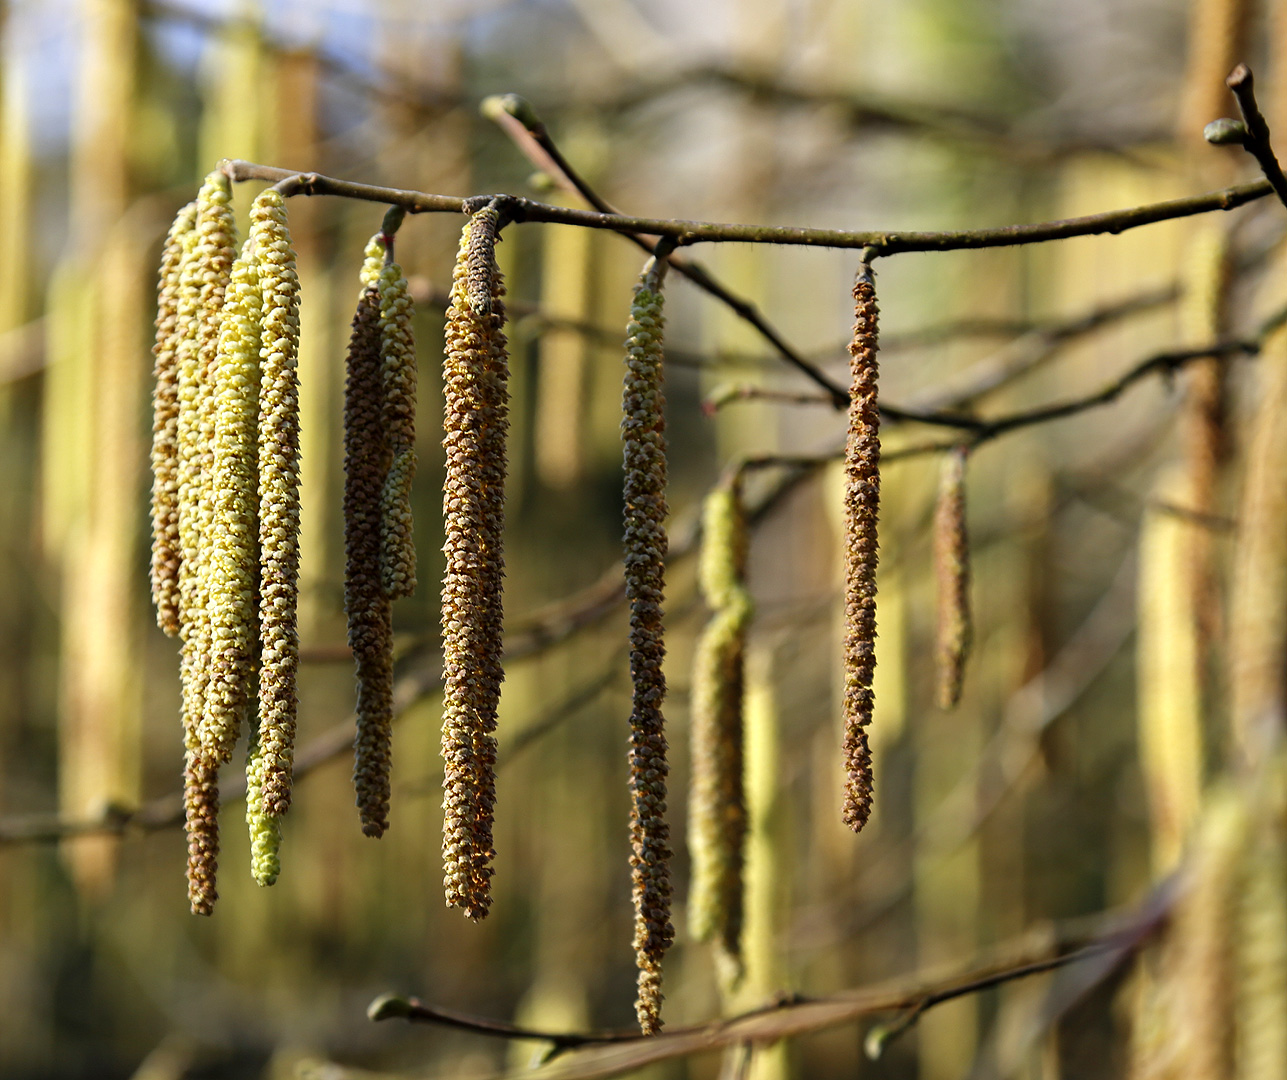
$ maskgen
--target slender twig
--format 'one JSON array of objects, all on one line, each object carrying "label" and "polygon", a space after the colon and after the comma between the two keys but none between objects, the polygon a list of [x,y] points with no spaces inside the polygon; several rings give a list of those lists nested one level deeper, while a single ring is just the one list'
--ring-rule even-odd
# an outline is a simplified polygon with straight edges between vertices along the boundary
[{"label": "slender twig", "polygon": [[1272,148],[1269,127],[1257,104],[1254,93],[1254,81],[1252,73],[1246,65],[1240,63],[1228,77],[1226,83],[1236,98],[1243,120],[1245,137],[1240,140],[1245,149],[1256,159],[1278,198],[1287,207],[1287,180]]},{"label": "slender twig", "polygon": [[[620,214],[617,209],[601,197],[564,156],[529,103],[516,94],[487,99],[483,104],[483,113],[497,123],[532,163],[547,173],[568,192],[585,200],[593,209],[605,214]],[[668,259],[670,266],[701,289],[722,302],[763,336],[778,352],[781,357],[826,391],[834,408],[848,407],[849,395],[843,387],[829,378],[785,341],[751,301],[734,293],[701,265],[681,255],[671,254]],[[656,243],[656,236],[626,234],[640,249],[651,252]]]},{"label": "slender twig", "polygon": [[[1272,188],[1267,180],[1262,180],[1192,196],[1113,211],[1048,222],[968,230],[931,232],[859,231],[781,226],[763,226],[638,217],[596,212],[548,204],[518,196],[505,196],[514,222],[550,222],[625,233],[673,237],[679,246],[711,242],[759,243],[869,251],[869,258],[909,252],[946,251],[1012,246],[1107,233],[1114,234],[1146,225],[1221,210],[1231,210],[1270,195]],[[444,212],[466,214],[471,207],[498,196],[455,197],[377,186],[231,159],[222,165],[233,181],[259,180],[274,183],[294,178],[291,194],[335,196],[402,206],[411,213]]]},{"label": "slender twig", "polygon": [[937,1005],[1097,957],[1112,956],[1119,960],[1131,954],[1160,924],[1169,906],[1169,893],[1160,900],[1152,896],[1126,924],[1102,932],[1076,948],[1065,949],[1047,939],[1034,948],[1029,935],[1022,944],[1010,943],[993,953],[1000,958],[953,977],[932,979],[923,974],[821,998],[782,995],[768,1004],[730,1018],[714,1020],[648,1037],[616,1032],[547,1032],[425,1005],[417,1000],[387,995],[373,1002],[367,1014],[374,1020],[401,1018],[472,1031],[482,1036],[549,1042],[555,1051],[576,1050],[523,1075],[544,1080],[589,1080],[628,1073],[649,1064],[750,1043],[764,1044],[849,1023],[871,1016],[894,1012],[916,1019]]}]

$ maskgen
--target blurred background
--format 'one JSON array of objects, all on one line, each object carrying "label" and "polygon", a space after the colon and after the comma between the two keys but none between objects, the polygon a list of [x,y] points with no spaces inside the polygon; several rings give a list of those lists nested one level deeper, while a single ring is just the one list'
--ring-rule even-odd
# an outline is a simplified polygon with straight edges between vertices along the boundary
[{"label": "blurred background", "polygon": [[[360,835],[347,752],[354,686],[342,615],[341,404],[343,356],[364,240],[380,226],[380,206],[298,198],[289,207],[302,278],[303,521],[301,775],[274,889],[255,886],[236,793],[225,800],[219,903],[211,920],[188,914],[174,798],[182,769],[177,646],[154,627],[147,587],[150,342],[159,247],[172,216],[225,156],[453,196],[504,191],[566,201],[477,108],[489,93],[525,94],[575,167],[611,202],[636,215],[853,228],[949,229],[1052,219],[1195,193],[1259,175],[1247,154],[1204,144],[1202,125],[1235,109],[1223,78],[1243,58],[1256,70],[1267,119],[1287,130],[1287,6],[1246,0],[653,0],[10,0],[0,5],[0,736],[0,1075],[16,1079],[484,1075],[531,1061],[532,1046],[364,1018],[369,1000],[390,989],[451,1008],[548,1028],[631,1027],[633,991],[625,755],[630,696],[619,575],[621,342],[642,254],[619,236],[541,224],[509,227],[499,251],[511,298],[513,409],[507,550],[507,680],[502,703],[494,908],[481,926],[444,907],[440,890],[439,652],[442,310],[461,221],[441,214],[408,219],[397,244],[418,303],[420,471],[415,490],[421,590],[396,606],[399,702],[391,831],[377,843]],[[857,840],[840,823],[840,472],[837,467],[757,469],[749,584],[758,606],[748,653],[748,979],[722,1002],[710,953],[685,934],[687,737],[692,644],[704,620],[691,543],[703,494],[739,455],[831,455],[846,421],[745,322],[674,275],[667,298],[672,533],[667,656],[678,940],[666,963],[667,1022],[686,1024],[793,992],[816,995],[976,959],[995,947],[1088,934],[1175,868],[1222,775],[1254,758],[1282,717],[1287,450],[1272,418],[1287,401],[1287,342],[1265,324],[1282,305],[1283,206],[1265,199],[1240,211],[1030,248],[899,256],[878,262],[884,401],[997,415],[1090,393],[1156,352],[1233,341],[1219,359],[1143,380],[1111,405],[989,441],[968,462],[976,644],[957,711],[934,706],[933,454],[890,461],[883,470],[874,821]],[[1164,939],[1144,967],[1030,979],[941,1006],[873,1063],[863,1057],[864,1024],[844,1026],[755,1053],[753,1075],[953,1078],[1181,1075],[1151,1065],[1138,1031],[1167,964]],[[856,252],[710,244],[691,252],[842,385]],[[1264,836],[1270,929],[1287,945],[1280,816]],[[886,423],[886,453],[945,438],[942,429]],[[718,1055],[656,1067],[649,1075],[715,1077]],[[1225,1076],[1234,1068],[1229,1024],[1212,1034]],[[1230,986],[1210,991],[1204,1017],[1232,1009]],[[1195,987],[1225,961],[1190,964]],[[1287,1000],[1282,963],[1266,985]],[[243,219],[258,183],[236,194]]]}]

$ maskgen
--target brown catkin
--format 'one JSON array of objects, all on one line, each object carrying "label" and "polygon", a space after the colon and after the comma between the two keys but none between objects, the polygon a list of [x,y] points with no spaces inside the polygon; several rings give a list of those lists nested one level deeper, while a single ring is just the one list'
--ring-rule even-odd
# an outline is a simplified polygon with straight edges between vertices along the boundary
[{"label": "brown catkin", "polygon": [[694,939],[718,942],[720,966],[728,990],[737,983],[742,970],[743,879],[747,818],[744,784],[743,697],[746,635],[754,609],[746,584],[747,522],[737,481],[719,485],[705,498],[700,571],[701,590],[713,613],[695,648],[691,713],[691,771],[688,834],[692,865],[688,917]]},{"label": "brown catkin", "polygon": [[348,625],[348,642],[354,655],[358,687],[354,780],[363,833],[378,838],[388,828],[393,704],[393,675],[391,602],[383,591],[380,572],[380,499],[390,460],[383,425],[380,367],[379,297],[375,287],[382,261],[383,249],[374,242],[368,246],[361,277],[364,287],[353,322],[346,366],[344,429],[345,608]]},{"label": "brown catkin", "polygon": [[632,888],[635,911],[634,945],[639,973],[635,1011],[644,1034],[656,1034],[661,1028],[661,961],[675,935],[670,919],[671,899],[669,829],[666,819],[667,746],[661,705],[665,695],[663,609],[665,560],[668,544],[665,528],[667,463],[664,421],[661,282],[666,261],[649,260],[636,289],[626,340],[622,430],[624,445],[624,559],[626,592],[630,607],[630,661],[633,689],[629,761],[632,804],[630,821]]},{"label": "brown catkin", "polygon": [[219,802],[218,783],[218,764],[212,761],[198,748],[190,747],[187,752],[184,780],[185,827],[188,845],[187,874],[189,902],[193,914],[211,915],[217,898],[216,875],[219,846],[218,819]]},{"label": "brown catkin", "polygon": [[179,461],[178,442],[179,390],[179,345],[190,334],[195,313],[189,305],[182,320],[180,316],[184,268],[195,256],[197,205],[195,200],[181,209],[167,236],[160,269],[154,353],[153,438],[151,461],[153,470],[151,588],[159,627],[170,637],[179,635],[179,572],[181,557],[178,518]]},{"label": "brown catkin", "polygon": [[461,907],[469,918],[484,918],[491,903],[492,825],[495,799],[496,719],[502,680],[504,490],[508,420],[508,372],[501,279],[493,257],[500,215],[490,204],[475,214],[462,232],[447,318],[444,370],[446,475],[444,502],[446,568],[442,593],[442,621],[444,640],[444,709],[442,735],[444,766],[444,888],[448,905]]},{"label": "brown catkin", "polygon": [[872,808],[872,764],[867,732],[874,706],[872,685],[875,667],[877,536],[880,491],[877,338],[878,311],[871,266],[861,264],[853,287],[855,318],[850,353],[851,380],[849,422],[845,462],[846,481],[845,498],[846,547],[845,556],[845,599],[846,629],[844,647],[845,681],[843,708],[846,780],[843,809],[844,822],[857,833],[866,823]]},{"label": "brown catkin", "polygon": [[[251,241],[255,246],[263,308],[259,355],[261,368],[258,402],[259,593],[259,721],[256,744],[262,804],[255,809],[269,816],[282,816],[290,806],[297,705],[298,634],[297,627],[300,516],[299,493],[299,390],[298,386],[299,286],[283,196],[270,188],[257,197],[251,211]],[[265,824],[257,835],[264,837],[272,830]],[[256,878],[272,877],[264,870]]]},{"label": "brown catkin", "polygon": [[412,305],[407,282],[397,262],[388,262],[381,272],[377,287],[380,297],[381,364],[384,420],[391,460],[382,495],[381,526],[381,559],[383,587],[390,600],[408,597],[415,591],[417,580],[411,504],[411,490],[416,468],[415,435],[415,414],[417,379],[416,357],[412,332]]},{"label": "brown catkin", "polygon": [[970,556],[966,514],[965,470],[966,450],[958,447],[944,456],[934,520],[934,559],[937,588],[937,699],[940,709],[954,709],[960,700],[965,667],[972,641],[972,624],[970,598]]}]

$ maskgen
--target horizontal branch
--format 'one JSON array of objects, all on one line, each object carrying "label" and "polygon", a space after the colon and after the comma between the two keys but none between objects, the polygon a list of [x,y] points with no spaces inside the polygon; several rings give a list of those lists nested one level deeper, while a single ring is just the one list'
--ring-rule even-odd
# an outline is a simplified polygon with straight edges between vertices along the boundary
[{"label": "horizontal branch", "polygon": [[1049,934],[1035,946],[1031,935],[993,951],[994,960],[949,977],[922,974],[820,998],[785,995],[767,1005],[727,1019],[718,1019],[648,1037],[630,1031],[551,1032],[469,1015],[422,1003],[417,999],[386,995],[374,1000],[367,1013],[372,1020],[403,1019],[469,1031],[482,1036],[550,1043],[553,1054],[571,1050],[533,1070],[505,1075],[543,1080],[594,1080],[634,1071],[651,1064],[749,1043],[763,1044],[843,1025],[875,1015],[900,1014],[890,1033],[896,1033],[939,1004],[1098,957],[1117,963],[1134,952],[1159,926],[1169,907],[1171,891],[1158,891],[1124,922],[1118,921],[1072,947]]},{"label": "horizontal branch", "polygon": [[1021,245],[1089,235],[1116,234],[1145,225],[1243,206],[1272,193],[1267,179],[1197,195],[1119,210],[1050,222],[985,229],[934,232],[858,231],[778,226],[762,226],[637,217],[556,206],[513,195],[457,197],[377,186],[235,160],[222,163],[233,181],[261,180],[280,185],[284,195],[328,195],[401,206],[411,213],[447,212],[464,214],[494,198],[503,201],[507,218],[514,222],[550,222],[624,233],[672,237],[681,246],[710,242],[734,242],[862,250],[871,258],[909,252],[949,251]]}]

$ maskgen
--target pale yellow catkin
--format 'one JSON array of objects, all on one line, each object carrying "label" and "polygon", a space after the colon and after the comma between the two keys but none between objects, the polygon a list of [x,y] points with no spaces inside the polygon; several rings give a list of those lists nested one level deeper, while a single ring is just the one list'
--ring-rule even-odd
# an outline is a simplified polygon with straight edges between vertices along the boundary
[{"label": "pale yellow catkin", "polygon": [[258,462],[259,360],[262,305],[257,256],[250,241],[234,265],[223,313],[214,381],[213,532],[208,575],[208,615],[210,622],[210,665],[201,735],[202,747],[221,763],[229,760],[238,737],[253,677],[257,638],[255,598],[258,569]]},{"label": "pale yellow catkin", "polygon": [[663,606],[665,561],[669,541],[665,530],[667,469],[663,382],[663,305],[661,286],[666,260],[654,259],[646,264],[635,293],[626,336],[622,431],[624,447],[624,555],[626,590],[630,608],[630,663],[633,686],[629,759],[631,799],[630,832],[636,963],[639,969],[635,1011],[643,1034],[655,1034],[662,1028],[662,958],[672,942],[669,826],[666,817],[668,762],[662,703],[665,695]]},{"label": "pale yellow catkin", "polygon": [[179,397],[179,353],[181,343],[192,334],[194,312],[190,304],[182,318],[180,314],[185,263],[190,264],[197,248],[197,206],[195,201],[181,209],[167,236],[160,269],[154,352],[153,438],[151,460],[153,477],[151,582],[152,596],[160,628],[171,637],[179,635],[179,572],[181,557],[178,516],[179,462],[178,437]]},{"label": "pale yellow catkin", "polygon": [[259,571],[259,712],[258,745],[262,773],[260,814],[282,816],[290,806],[297,704],[300,503],[299,499],[300,457],[298,359],[300,293],[295,254],[287,226],[285,199],[271,187],[258,196],[252,208],[250,238],[258,265],[262,312],[259,356],[261,368],[258,399],[257,468]]},{"label": "pale yellow catkin", "polygon": [[716,942],[720,951],[720,971],[728,973],[725,990],[732,991],[742,971],[743,877],[748,820],[744,789],[744,750],[743,707],[746,634],[753,615],[753,602],[745,584],[748,524],[737,482],[721,483],[705,498],[700,571],[701,592],[713,612],[695,648],[691,705],[691,769],[688,834],[692,870],[687,918],[695,940]]},{"label": "pale yellow catkin", "polygon": [[262,727],[256,718],[251,717],[246,766],[246,807],[245,816],[251,843],[251,872],[256,883],[264,887],[275,885],[280,873],[280,845],[281,841],[280,816],[264,812],[265,755],[262,740]]}]

